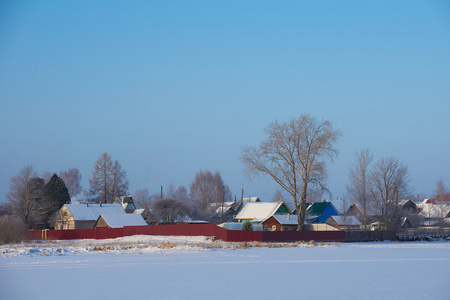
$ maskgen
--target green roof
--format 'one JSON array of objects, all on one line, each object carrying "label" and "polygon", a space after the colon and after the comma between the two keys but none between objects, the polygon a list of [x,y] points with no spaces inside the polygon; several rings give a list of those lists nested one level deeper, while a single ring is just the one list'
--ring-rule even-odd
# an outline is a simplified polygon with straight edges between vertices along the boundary
[{"label": "green roof", "polygon": [[322,215],[325,210],[331,203],[332,202],[316,202],[312,203],[307,203],[306,211],[308,215],[313,216],[318,216]]}]

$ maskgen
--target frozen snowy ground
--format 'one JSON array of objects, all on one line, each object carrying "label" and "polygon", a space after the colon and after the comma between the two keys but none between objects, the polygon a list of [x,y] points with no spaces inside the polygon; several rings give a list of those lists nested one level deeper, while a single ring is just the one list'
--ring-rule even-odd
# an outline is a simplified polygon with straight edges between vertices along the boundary
[{"label": "frozen snowy ground", "polygon": [[450,299],[449,285],[450,273],[450,242],[413,242],[403,243],[383,242],[317,245],[313,246],[301,244],[295,247],[277,248],[253,247],[242,250],[241,245],[210,241],[202,237],[159,237],[138,236],[130,238],[98,241],[92,240],[59,242],[46,244],[37,244],[33,247],[0,246],[0,299],[306,299]]}]

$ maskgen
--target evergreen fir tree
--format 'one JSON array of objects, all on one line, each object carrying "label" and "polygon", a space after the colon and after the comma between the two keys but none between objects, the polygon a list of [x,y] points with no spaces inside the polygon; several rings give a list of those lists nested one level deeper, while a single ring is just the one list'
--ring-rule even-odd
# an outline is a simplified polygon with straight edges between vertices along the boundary
[{"label": "evergreen fir tree", "polygon": [[46,213],[44,220],[48,226],[50,225],[52,216],[65,204],[70,202],[70,196],[63,180],[54,173],[45,186],[45,195],[44,200],[42,204],[45,207]]}]

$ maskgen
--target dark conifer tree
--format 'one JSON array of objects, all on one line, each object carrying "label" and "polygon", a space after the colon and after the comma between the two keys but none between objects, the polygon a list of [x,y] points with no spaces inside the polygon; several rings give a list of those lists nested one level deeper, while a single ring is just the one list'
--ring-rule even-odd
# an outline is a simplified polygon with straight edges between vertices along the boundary
[{"label": "dark conifer tree", "polygon": [[45,195],[44,200],[42,204],[45,208],[46,212],[46,216],[44,220],[48,226],[52,224],[51,220],[53,215],[65,204],[70,202],[70,196],[63,180],[54,173],[45,186]]}]

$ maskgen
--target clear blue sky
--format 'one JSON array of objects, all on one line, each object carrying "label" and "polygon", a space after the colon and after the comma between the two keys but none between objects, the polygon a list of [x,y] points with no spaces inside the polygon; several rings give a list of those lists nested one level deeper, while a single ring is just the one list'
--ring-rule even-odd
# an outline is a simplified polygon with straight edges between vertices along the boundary
[{"label": "clear blue sky", "polygon": [[342,197],[355,152],[368,147],[377,158],[394,156],[408,166],[415,192],[431,195],[439,178],[450,186],[450,1],[78,1],[37,1],[1,1],[0,6],[0,199],[4,201],[10,178],[26,165],[32,165],[40,172],[79,167],[83,177],[83,188],[87,189],[94,163],[102,152],[109,152],[128,173],[131,193],[140,188],[147,188],[154,194],[171,183],[188,187],[199,169],[219,171],[238,199],[243,184],[246,196],[259,196],[265,200],[271,199],[276,187],[264,178],[250,182],[242,173],[243,167],[239,159],[241,145],[256,145],[263,140],[263,129],[274,120],[284,121],[305,113],[329,120],[344,131],[339,143],[340,155],[330,169],[329,187],[335,197]]}]

